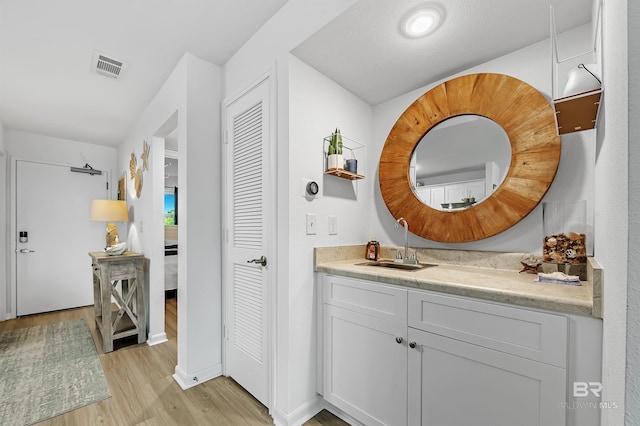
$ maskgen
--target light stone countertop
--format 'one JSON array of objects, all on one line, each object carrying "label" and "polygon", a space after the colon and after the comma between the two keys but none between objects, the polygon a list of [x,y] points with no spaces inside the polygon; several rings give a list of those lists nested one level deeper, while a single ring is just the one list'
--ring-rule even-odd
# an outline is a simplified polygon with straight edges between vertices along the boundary
[{"label": "light stone countertop", "polygon": [[[522,254],[512,253],[470,252],[448,250],[418,250],[418,258],[421,263],[436,263],[438,266],[410,271],[392,268],[360,265],[368,261],[364,258],[365,246],[346,246],[315,248],[315,270],[319,272],[432,291],[566,313],[602,317],[599,308],[601,300],[595,300],[595,293],[601,293],[601,270],[595,261],[591,261],[588,266],[588,278],[579,286],[534,282],[535,275],[530,273],[519,273],[519,269],[514,268],[515,261],[520,268],[519,260]],[[482,253],[487,253],[485,262],[492,267],[477,267],[483,257]],[[392,258],[391,251],[384,247],[381,254],[387,259]],[[594,292],[593,281],[595,276],[599,291]],[[464,263],[472,258],[471,267]],[[447,262],[437,261],[445,258]]]}]

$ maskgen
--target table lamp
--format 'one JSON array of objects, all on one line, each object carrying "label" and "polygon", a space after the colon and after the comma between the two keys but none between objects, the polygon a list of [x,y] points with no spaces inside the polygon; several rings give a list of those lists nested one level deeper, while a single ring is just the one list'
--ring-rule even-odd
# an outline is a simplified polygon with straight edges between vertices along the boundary
[{"label": "table lamp", "polygon": [[116,200],[93,200],[91,207],[91,221],[104,221],[108,222],[106,233],[106,246],[107,248],[111,247],[118,242],[118,232],[114,221],[127,222],[128,220],[128,211],[126,201]]}]

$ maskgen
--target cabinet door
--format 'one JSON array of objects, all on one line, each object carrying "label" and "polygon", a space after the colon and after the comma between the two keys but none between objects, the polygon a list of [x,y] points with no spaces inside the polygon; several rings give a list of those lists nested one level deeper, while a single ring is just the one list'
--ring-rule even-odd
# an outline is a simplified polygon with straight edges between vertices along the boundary
[{"label": "cabinet door", "polygon": [[[356,419],[368,425],[383,425],[398,426],[407,424],[407,364],[406,325],[401,325],[372,316],[324,304],[324,398]],[[401,340],[398,344],[396,339]]]},{"label": "cabinet door", "polygon": [[431,205],[431,188],[429,187],[416,187],[414,192],[415,192],[419,200],[423,202],[424,204]]},{"label": "cabinet door", "polygon": [[477,202],[482,201],[485,197],[485,180],[479,181],[473,181],[468,183],[466,191],[467,193],[467,197],[471,197],[475,198]]},{"label": "cabinet door", "polygon": [[432,187],[430,192],[431,194],[430,206],[434,208],[440,209],[442,204],[446,202],[445,199],[445,190],[443,186],[438,186],[440,187]]},{"label": "cabinet door", "polygon": [[565,425],[565,411],[560,401],[566,401],[566,369],[560,368],[415,329],[409,327],[408,338],[411,347],[415,341],[415,348],[408,348],[408,396],[409,425],[468,426],[554,426]]},{"label": "cabinet door", "polygon": [[447,203],[462,202],[462,199],[467,197],[467,189],[465,183],[460,183],[456,184],[445,185],[445,202]]}]

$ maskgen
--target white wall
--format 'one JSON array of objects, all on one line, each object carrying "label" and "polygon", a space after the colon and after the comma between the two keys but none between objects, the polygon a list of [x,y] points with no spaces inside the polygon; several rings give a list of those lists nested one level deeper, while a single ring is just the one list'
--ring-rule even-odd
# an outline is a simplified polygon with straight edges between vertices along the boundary
[{"label": "white wall", "polygon": [[[364,184],[367,179],[373,179],[371,170],[365,170],[364,158],[359,159],[359,173],[364,174],[366,179],[353,182],[323,173],[322,140],[337,128],[341,129],[341,134],[368,146],[372,135],[372,107],[296,58],[291,55],[289,73],[289,102],[290,138],[288,167],[289,171],[289,248],[292,258],[289,268],[289,288],[290,320],[286,330],[290,340],[295,343],[289,350],[289,375],[296,378],[297,390],[290,398],[291,407],[300,406],[315,398],[315,374],[317,350],[315,336],[315,292],[313,266],[313,247],[353,244],[363,244],[370,238],[369,227],[372,199],[369,186]],[[310,199],[301,195],[302,178],[317,181],[320,187],[319,198]],[[306,235],[306,213],[317,214],[317,235]],[[338,235],[328,235],[328,215],[336,215],[338,223]]]},{"label": "white wall", "polygon": [[5,131],[5,127],[3,122],[0,119],[0,152],[4,153],[5,151],[6,153]]},{"label": "white wall", "polygon": [[7,225],[8,209],[8,201],[7,197],[8,191],[8,155],[6,155],[5,128],[3,123],[0,119],[0,321],[5,320],[10,309],[9,296],[9,287],[7,284],[9,280],[8,260],[7,256],[9,244],[7,237],[8,233]]},{"label": "white wall", "polygon": [[[375,172],[376,179],[369,180],[374,195],[376,219],[372,225],[372,229],[379,237],[382,244],[403,244],[403,235],[395,229],[395,221],[389,212],[381,196],[377,179],[378,163],[385,140],[394,123],[411,103],[429,89],[440,83],[456,76],[480,72],[492,72],[506,74],[524,81],[541,91],[547,98],[551,100],[551,63],[548,40],[546,40],[433,83],[375,106],[374,111],[374,137],[367,154],[370,159],[369,169]],[[562,148],[560,164],[554,181],[543,200],[587,200],[588,208],[587,222],[592,230],[594,198],[593,194],[595,153],[595,130],[570,134],[562,136]],[[540,203],[528,216],[508,230],[495,236],[477,242],[457,244],[436,243],[413,235],[410,236],[410,245],[416,247],[425,247],[496,251],[541,253],[541,243],[544,236],[542,226],[542,207]],[[593,42],[590,36],[591,27],[587,25],[560,35],[563,57],[588,51]],[[587,234],[588,244],[593,244],[593,237],[591,232]]]},{"label": "white wall", "polygon": [[[640,424],[640,289],[637,284],[640,280],[640,218],[637,213],[640,209],[640,173],[636,167],[640,162],[640,107],[640,83],[637,78],[630,78],[628,95],[629,101],[629,147],[629,208],[627,213],[629,218],[629,238],[627,297],[628,306],[627,353],[626,375],[627,379],[626,390],[626,414],[627,424]],[[640,71],[640,3],[636,1],[627,1],[628,19],[628,76],[636,76]],[[608,335],[612,331],[619,333],[616,329],[612,327],[607,330]],[[624,308],[623,300],[618,300],[619,308]],[[624,37],[623,33],[617,37]]]},{"label": "white wall", "polygon": [[220,68],[186,53],[147,108],[118,150],[119,170],[128,171],[131,153],[135,152],[140,167],[143,141],[151,142],[150,170],[144,173],[144,185],[140,198],[136,198],[132,182],[128,177],[127,195],[130,210],[129,247],[134,251],[142,253],[149,259],[148,293],[149,305],[149,339],[151,344],[159,343],[166,338],[164,330],[164,253],[163,246],[164,138],[177,125],[180,192],[179,197],[180,216],[178,290],[178,364],[175,377],[182,387],[188,387],[221,374],[221,311],[220,190],[220,128],[221,72]]},{"label": "white wall", "polygon": [[88,163],[94,168],[109,172],[110,190],[113,191],[115,179],[112,172],[116,167],[116,149],[114,148],[77,141],[10,129],[5,129],[5,135],[7,152],[13,159],[17,159],[48,162],[52,164],[69,165],[81,167]]},{"label": "white wall", "polygon": [[[277,169],[277,238],[276,257],[271,264],[275,266],[275,281],[272,288],[276,293],[276,306],[270,306],[276,316],[274,329],[276,341],[277,365],[274,365],[273,392],[270,410],[277,424],[292,424],[306,418],[314,409],[312,405],[317,403],[317,399],[301,401],[313,393],[314,382],[300,379],[289,372],[307,368],[310,362],[307,358],[300,360],[293,358],[298,343],[304,348],[309,348],[309,336],[304,336],[298,341],[299,335],[289,333],[290,326],[300,319],[296,317],[300,308],[295,306],[297,285],[292,285],[296,277],[290,275],[292,266],[302,258],[290,248],[289,199],[298,196],[299,190],[294,182],[295,194],[290,194],[290,147],[296,142],[289,136],[289,52],[316,31],[355,2],[355,0],[330,0],[319,2],[312,0],[290,0],[224,65],[224,97],[230,98],[249,86],[271,69],[276,74],[277,124],[277,164],[272,165]],[[318,144],[318,151],[312,158],[320,155],[321,149]],[[311,371],[306,371],[305,376],[315,374]],[[303,308],[312,310],[311,303]],[[309,317],[305,312],[302,321]],[[276,361],[274,352],[271,361]]]},{"label": "white wall", "polygon": [[[112,198],[115,193],[113,172],[116,168],[116,148],[102,146],[76,141],[9,129],[5,129],[5,140],[7,153],[10,157],[10,205],[15,206],[15,160],[23,160],[40,161],[51,164],[82,167],[88,163],[94,168],[107,172],[109,176],[110,191]],[[10,281],[8,288],[7,296],[10,307],[7,316],[13,318],[16,312],[16,290],[15,271],[11,270],[10,265],[15,265],[15,253],[10,250],[9,255]],[[10,230],[8,235],[15,235],[15,223],[10,223]],[[10,237],[9,244],[15,244],[15,239]],[[90,283],[91,278],[88,274],[86,282]],[[87,265],[90,265],[90,260],[87,256]],[[124,231],[123,227],[118,229]]]},{"label": "white wall", "polygon": [[632,212],[628,182],[630,176],[629,161],[630,149],[628,127],[628,88],[629,76],[627,68],[628,49],[627,40],[627,5],[634,2],[604,2],[603,51],[603,61],[604,101],[598,134],[594,185],[596,194],[595,225],[596,234],[595,257],[604,268],[603,313],[603,388],[602,400],[617,403],[618,409],[602,410],[602,424],[607,426],[624,425],[624,419],[626,346],[627,308],[627,294],[628,276],[634,261],[628,246],[629,220]]}]

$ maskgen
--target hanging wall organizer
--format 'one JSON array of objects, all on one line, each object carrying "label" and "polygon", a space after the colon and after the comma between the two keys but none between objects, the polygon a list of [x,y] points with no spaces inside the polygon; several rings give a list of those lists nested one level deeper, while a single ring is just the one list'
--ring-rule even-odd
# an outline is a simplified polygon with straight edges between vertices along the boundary
[{"label": "hanging wall organizer", "polygon": [[[552,5],[550,9],[550,17],[552,68],[552,92],[558,135],[592,129],[597,126],[599,108],[603,91],[602,81],[598,76],[599,63],[601,63],[601,46],[602,2],[600,1],[597,8],[593,40],[593,49],[565,59],[559,59],[555,17]],[[561,67],[565,73],[567,68],[573,64],[575,66],[569,71],[562,96],[558,96],[558,86]]]}]

